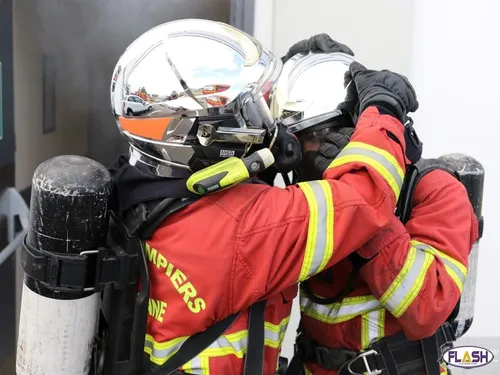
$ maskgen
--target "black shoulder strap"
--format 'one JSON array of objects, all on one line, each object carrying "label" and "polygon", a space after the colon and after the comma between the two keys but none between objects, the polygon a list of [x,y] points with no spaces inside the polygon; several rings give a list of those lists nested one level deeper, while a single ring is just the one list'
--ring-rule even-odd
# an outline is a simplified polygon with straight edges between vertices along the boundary
[{"label": "black shoulder strap", "polygon": [[411,212],[413,208],[413,199],[418,182],[426,175],[431,172],[439,169],[449,173],[460,181],[461,181],[460,176],[453,168],[450,164],[443,160],[439,159],[420,159],[417,163],[407,166],[407,170],[401,191],[401,193],[396,206],[396,215],[404,225],[406,224],[410,217]]},{"label": "black shoulder strap", "polygon": [[121,219],[131,237],[137,237],[144,241],[150,238],[154,232],[168,216],[188,206],[196,201],[196,198],[183,199],[177,198],[164,198],[166,199],[152,201],[138,204],[131,210],[122,215]]},{"label": "black shoulder strap", "polygon": [[247,351],[245,359],[244,371],[244,375],[259,375],[263,374],[264,353],[265,339],[265,317],[266,299],[255,304],[250,307],[249,318]]}]

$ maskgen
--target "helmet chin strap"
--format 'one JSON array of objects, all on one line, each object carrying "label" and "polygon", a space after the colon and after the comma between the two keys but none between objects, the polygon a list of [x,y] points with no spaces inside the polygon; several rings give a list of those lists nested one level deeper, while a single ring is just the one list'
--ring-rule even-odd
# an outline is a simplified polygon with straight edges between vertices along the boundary
[{"label": "helmet chin strap", "polygon": [[[288,186],[292,185],[292,182],[291,182],[287,173],[280,173],[283,179],[286,186]],[[293,170],[292,173],[294,173]]]}]

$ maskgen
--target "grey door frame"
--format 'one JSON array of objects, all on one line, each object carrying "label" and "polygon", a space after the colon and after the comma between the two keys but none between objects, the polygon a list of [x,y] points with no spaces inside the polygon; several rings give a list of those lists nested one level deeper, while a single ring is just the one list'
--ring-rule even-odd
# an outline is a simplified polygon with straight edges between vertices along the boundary
[{"label": "grey door frame", "polygon": [[[1,80],[2,84],[2,117],[3,128],[2,137],[0,141],[0,189],[4,187],[6,183],[4,173],[4,167],[14,163],[14,110],[13,77],[13,0],[2,0],[0,3],[0,61],[2,64],[2,76]],[[13,180],[13,173],[9,173],[8,175]],[[8,181],[7,184],[13,184],[15,181]]]},{"label": "grey door frame", "polygon": [[[15,152],[14,121],[13,61],[13,0],[0,0],[0,61],[2,65],[2,116],[3,132],[0,142],[0,196],[6,188],[15,184],[14,152]],[[14,374],[15,345],[16,341],[16,285],[15,281],[16,257],[11,255],[0,267],[0,284],[2,288],[0,303],[0,329],[1,333],[0,348],[0,375]],[[0,250],[8,244],[7,221],[3,215],[0,219]]]}]

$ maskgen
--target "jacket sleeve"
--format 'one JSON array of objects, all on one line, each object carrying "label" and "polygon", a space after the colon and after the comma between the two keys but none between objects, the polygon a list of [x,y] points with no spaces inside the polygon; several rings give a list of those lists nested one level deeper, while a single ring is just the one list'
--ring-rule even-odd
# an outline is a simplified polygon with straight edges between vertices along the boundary
[{"label": "jacket sleeve", "polygon": [[[241,218],[236,235],[236,258],[232,285],[238,285],[239,290],[230,294],[251,298],[268,296],[313,276],[344,258],[372,237],[378,230],[386,225],[393,213],[404,176],[405,168],[403,126],[399,121],[387,115],[380,115],[376,107],[370,107],[360,117],[351,141],[325,172],[323,180],[300,183],[296,186],[290,186],[285,189],[267,187],[247,209],[245,216]],[[232,305],[235,311],[251,303],[250,299],[243,301],[234,297]],[[388,132],[395,136],[398,142],[389,137]]]},{"label": "jacket sleeve", "polygon": [[371,239],[364,247],[376,246],[385,248],[364,267],[360,273],[374,295],[401,324],[409,339],[420,339],[432,335],[451,314],[459,299],[467,273],[468,257],[474,243],[478,237],[478,225],[465,188],[460,182],[446,172],[438,170],[430,173],[422,178],[417,187],[414,199],[414,207],[405,228],[395,217],[393,220],[392,231],[384,236],[378,235]]}]

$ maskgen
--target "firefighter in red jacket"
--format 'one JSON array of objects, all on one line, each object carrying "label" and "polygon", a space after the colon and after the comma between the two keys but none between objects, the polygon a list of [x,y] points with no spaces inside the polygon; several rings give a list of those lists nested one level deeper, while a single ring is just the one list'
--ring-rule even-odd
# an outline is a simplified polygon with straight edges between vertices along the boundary
[{"label": "firefighter in red jacket", "polygon": [[[272,111],[276,83],[282,63],[254,39],[228,25],[204,20],[180,20],[156,27],[139,38],[125,52],[114,69],[119,73],[110,93],[118,128],[130,144],[130,155],[119,159],[112,169],[115,183],[114,211],[126,218],[162,218],[157,209],[175,202],[194,201],[167,217],[145,241],[151,289],[145,349],[152,370],[168,364],[190,337],[239,312],[236,321],[201,353],[195,353],[178,370],[188,374],[241,374],[259,358],[246,359],[250,330],[248,308],[266,299],[264,334],[264,375],[274,374],[298,283],[336,264],[379,234],[391,233],[397,223],[390,221],[395,205],[394,193],[401,188],[405,170],[405,146],[401,116],[418,108],[415,92],[407,81],[389,71],[374,73],[356,65],[356,85],[361,88],[360,99],[362,110],[348,150],[349,156],[327,169],[321,180],[302,183],[282,189],[248,181],[197,199],[204,188],[204,181],[212,180],[206,191],[214,187],[225,188],[224,176],[248,175],[240,158],[254,158],[249,169],[269,162],[254,157],[267,146],[273,150],[276,167],[286,171],[296,165],[300,143],[281,125],[277,125]],[[183,92],[182,99],[156,103],[153,113],[128,118],[121,105],[125,94],[143,86],[153,98],[164,98],[172,91]],[[215,82],[229,85],[223,94],[229,99],[224,107],[208,106],[199,88]],[[382,242],[371,247],[372,255],[388,246]]]},{"label": "firefighter in red jacket", "polygon": [[[453,329],[446,322],[457,306],[467,273],[469,251],[478,237],[477,221],[464,186],[448,172],[436,170],[425,175],[416,186],[410,219],[404,226],[392,213],[388,218],[392,227],[386,232],[380,232],[361,246],[356,252],[301,285],[300,303],[301,317],[295,355],[288,371],[289,375],[310,374],[318,375],[337,374],[378,374],[393,375],[446,373],[446,368],[439,366],[440,346],[453,339]],[[312,180],[327,176],[330,167],[340,165],[350,157],[350,151],[358,132],[349,125],[350,118],[344,110],[346,105],[357,106],[355,90],[337,107],[335,102],[318,94],[321,88],[335,83],[335,77],[325,75],[325,70],[337,75],[337,82],[341,81],[353,51],[323,34],[295,44],[285,58],[284,74],[279,79],[294,85],[288,88],[288,94],[293,95],[294,87],[310,93],[310,99],[321,112],[313,110],[296,122],[288,122],[289,127],[299,135],[305,148],[304,161],[299,171],[301,180]],[[421,148],[414,133],[407,131],[405,135],[407,147],[407,162],[415,163],[421,158]],[[395,190],[379,207],[380,212],[388,212],[399,197]],[[369,74],[365,71],[355,72],[351,68],[352,78],[360,94],[365,95],[359,81],[359,76]],[[331,131],[325,137],[324,129]],[[317,135],[323,135],[321,143]],[[328,55],[320,52],[335,52]],[[351,77],[348,73],[346,84]]]}]

